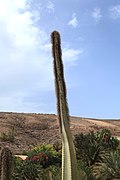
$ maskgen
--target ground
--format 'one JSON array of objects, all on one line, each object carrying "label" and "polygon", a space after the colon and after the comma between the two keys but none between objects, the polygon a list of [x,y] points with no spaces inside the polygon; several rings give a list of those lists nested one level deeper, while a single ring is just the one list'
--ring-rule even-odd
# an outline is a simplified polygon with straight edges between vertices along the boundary
[{"label": "ground", "polygon": [[[0,112],[0,133],[3,133],[8,134],[9,132],[13,132],[15,137],[14,141],[13,142],[9,142],[0,140],[0,149],[5,146],[7,146],[12,150],[14,154],[21,154],[25,151],[32,149],[33,147],[42,143],[53,143],[60,139],[59,128],[58,122],[57,120],[57,116],[53,114],[45,114],[25,113],[16,113]],[[86,133],[92,130],[95,131],[102,130],[100,129],[106,128],[111,130],[113,136],[120,138],[120,119],[116,120],[104,120],[88,118],[75,117],[71,116],[73,117],[70,117],[70,127],[73,135],[81,132]]]}]

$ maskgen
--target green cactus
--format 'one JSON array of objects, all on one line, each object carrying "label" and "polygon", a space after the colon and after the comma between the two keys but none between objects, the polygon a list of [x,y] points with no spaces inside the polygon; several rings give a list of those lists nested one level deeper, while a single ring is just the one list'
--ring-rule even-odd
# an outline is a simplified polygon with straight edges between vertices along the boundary
[{"label": "green cactus", "polygon": [[77,165],[75,150],[70,129],[69,120],[69,113],[66,95],[66,86],[64,78],[64,72],[62,60],[62,56],[61,43],[60,36],[59,32],[55,31],[51,34],[52,49],[53,61],[55,80],[55,86],[57,102],[57,111],[60,128],[60,130],[62,141],[62,180],[76,180],[80,179],[80,180],[84,179],[85,180],[86,178],[84,172],[79,173],[79,175],[78,176]]},{"label": "green cactus", "polygon": [[0,179],[3,180],[11,180],[12,179],[13,169],[13,157],[12,153],[9,149],[9,148],[6,147],[2,149],[1,154],[1,178]]}]

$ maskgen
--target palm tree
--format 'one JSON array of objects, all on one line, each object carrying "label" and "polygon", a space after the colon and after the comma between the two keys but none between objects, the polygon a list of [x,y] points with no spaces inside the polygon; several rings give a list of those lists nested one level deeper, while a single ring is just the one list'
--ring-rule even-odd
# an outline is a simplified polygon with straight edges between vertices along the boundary
[{"label": "palm tree", "polygon": [[96,179],[103,180],[119,180],[120,178],[120,156],[118,152],[116,151],[117,152],[112,152],[108,155],[110,156],[105,158],[103,163],[97,163],[96,166],[93,167],[93,173],[96,178]]},{"label": "palm tree", "polygon": [[93,165],[97,162],[101,161],[103,153],[101,152],[103,152],[103,148],[102,148],[101,144],[96,141],[96,134],[93,132],[91,132],[85,135],[83,133],[77,134],[76,133],[74,141],[75,145],[77,154],[77,158],[85,162],[88,166],[92,166]]}]

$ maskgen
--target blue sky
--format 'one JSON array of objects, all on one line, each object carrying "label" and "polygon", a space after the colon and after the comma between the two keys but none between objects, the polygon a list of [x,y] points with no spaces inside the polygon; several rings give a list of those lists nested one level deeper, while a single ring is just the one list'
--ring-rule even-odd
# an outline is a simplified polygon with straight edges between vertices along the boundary
[{"label": "blue sky", "polygon": [[0,111],[28,112],[45,113],[56,113],[56,100],[54,90],[54,80],[52,62],[50,37],[50,33],[54,30],[58,30],[61,35],[65,76],[67,87],[67,95],[70,113],[72,115],[76,116],[100,118],[120,118],[120,73],[119,69],[120,65],[120,38],[119,34],[120,30],[120,0],[111,0],[107,1],[101,0],[69,0],[64,1],[52,0],[11,0],[0,0],[0,68],[0,82],[1,86],[0,91]]}]

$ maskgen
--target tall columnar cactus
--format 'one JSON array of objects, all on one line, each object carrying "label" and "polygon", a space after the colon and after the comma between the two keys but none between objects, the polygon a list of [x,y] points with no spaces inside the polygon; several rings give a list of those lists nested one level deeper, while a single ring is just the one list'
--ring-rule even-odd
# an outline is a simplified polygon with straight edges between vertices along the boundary
[{"label": "tall columnar cactus", "polygon": [[12,180],[13,168],[13,157],[12,153],[9,149],[9,148],[6,147],[2,149],[1,154],[1,178],[0,179],[3,180]]},{"label": "tall columnar cactus", "polygon": [[[62,141],[62,180],[78,180],[77,164],[76,159],[75,150],[73,142],[72,137],[70,130],[69,121],[69,112],[67,103],[66,92],[66,87],[64,79],[64,73],[62,61],[62,57],[61,44],[60,35],[57,31],[53,31],[51,35],[52,46],[53,62],[54,68],[55,82],[55,86],[57,101],[57,112],[60,126],[60,130]],[[81,179],[80,176],[79,179]]]}]

